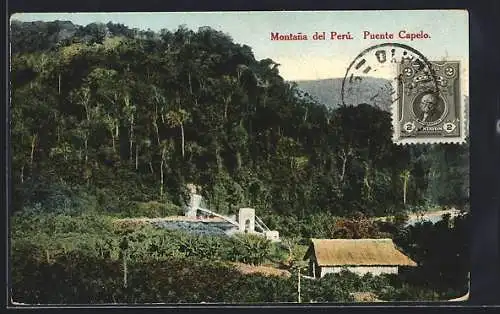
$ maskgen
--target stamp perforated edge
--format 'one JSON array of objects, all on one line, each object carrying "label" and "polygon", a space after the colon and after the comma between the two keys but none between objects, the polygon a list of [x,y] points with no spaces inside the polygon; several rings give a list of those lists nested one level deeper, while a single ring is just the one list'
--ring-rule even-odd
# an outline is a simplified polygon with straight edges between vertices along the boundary
[{"label": "stamp perforated edge", "polygon": [[[398,114],[399,97],[397,85],[397,80],[393,79],[391,82],[392,87],[395,92],[390,105],[391,110],[391,122],[393,130],[392,139],[393,144],[400,145],[425,144],[465,144],[469,133],[468,126],[468,117],[470,102],[467,105],[465,99],[466,96],[461,93],[463,86],[461,86],[462,83],[459,79],[460,106],[461,110],[459,110],[460,132],[460,136],[439,137],[400,138],[399,134],[400,134],[399,124],[396,118]],[[429,60],[422,54],[413,48],[407,45],[399,43],[391,43],[390,42],[369,47],[362,51],[351,63],[348,67],[342,83],[342,101],[344,105],[344,87],[348,72],[358,58],[362,57],[366,53],[375,48],[389,46],[391,45],[405,49],[408,49],[412,52],[416,53],[422,57],[424,62],[429,64]],[[399,73],[396,72],[394,77],[398,77]],[[467,76],[467,83],[469,78]]]},{"label": "stamp perforated edge", "polygon": [[[459,118],[461,128],[460,136],[450,137],[430,137],[408,138],[399,138],[400,131],[399,126],[399,120],[397,122],[399,101],[393,101],[391,104],[391,121],[393,129],[393,133],[392,140],[394,144],[399,145],[435,144],[466,144],[466,139],[469,133],[468,116],[469,112],[470,98],[468,104],[466,101],[467,96],[461,94],[460,99],[460,109],[461,107]],[[393,90],[397,91],[395,92],[394,97],[399,97],[396,80],[391,80]],[[462,86],[460,85],[459,91],[462,92]],[[458,84],[461,84],[460,80]]]}]

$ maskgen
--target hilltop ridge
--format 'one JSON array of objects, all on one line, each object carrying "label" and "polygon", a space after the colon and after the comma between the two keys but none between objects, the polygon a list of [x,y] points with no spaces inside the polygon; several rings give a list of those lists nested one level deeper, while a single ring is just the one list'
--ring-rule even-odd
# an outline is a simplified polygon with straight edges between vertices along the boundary
[{"label": "hilltop ridge", "polygon": [[[341,103],[342,105],[342,84],[343,78],[327,78],[329,79],[307,80],[299,80],[295,81],[301,90],[308,93],[321,103],[332,109],[338,108]],[[385,87],[390,84],[390,80],[372,77],[363,78],[363,84],[359,84],[356,91],[358,103],[366,103],[377,107],[385,111],[390,111],[391,97],[388,90]],[[377,94],[376,100],[372,97]]]}]

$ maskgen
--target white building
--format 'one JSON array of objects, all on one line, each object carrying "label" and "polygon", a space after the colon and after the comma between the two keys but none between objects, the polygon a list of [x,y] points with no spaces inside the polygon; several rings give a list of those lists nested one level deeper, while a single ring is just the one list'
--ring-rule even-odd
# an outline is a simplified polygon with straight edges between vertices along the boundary
[{"label": "white building", "polygon": [[368,273],[378,275],[388,273],[397,274],[400,266],[418,266],[415,262],[398,250],[391,239],[312,239],[311,244],[303,260],[309,259],[309,275],[315,278],[320,278],[329,273],[337,273],[346,270],[361,275]]}]

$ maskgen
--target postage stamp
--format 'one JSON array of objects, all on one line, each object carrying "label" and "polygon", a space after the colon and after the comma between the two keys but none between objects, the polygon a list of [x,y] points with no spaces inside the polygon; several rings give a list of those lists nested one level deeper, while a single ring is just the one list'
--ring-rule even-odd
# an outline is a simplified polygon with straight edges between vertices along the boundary
[{"label": "postage stamp", "polygon": [[465,136],[465,122],[464,107],[461,102],[460,95],[460,61],[442,61],[440,62],[430,62],[432,71],[417,72],[410,62],[401,63],[398,67],[398,76],[402,82],[398,86],[398,99],[393,117],[394,133],[394,141],[402,143],[419,143],[423,142],[434,143],[464,142]]},{"label": "postage stamp", "polygon": [[419,51],[405,44],[397,43],[383,43],[365,49],[348,65],[342,86],[342,101],[345,106],[358,101],[360,86],[364,84],[372,84],[370,75],[375,72],[384,72],[392,74],[392,80],[379,88],[372,90],[372,94],[363,100],[368,100],[372,106],[378,107],[379,100],[383,94],[391,96],[389,101],[382,98],[380,102],[391,105],[393,132],[393,140],[395,144],[446,143],[464,143],[466,135],[466,107],[461,96],[460,79],[460,61],[430,61]]}]

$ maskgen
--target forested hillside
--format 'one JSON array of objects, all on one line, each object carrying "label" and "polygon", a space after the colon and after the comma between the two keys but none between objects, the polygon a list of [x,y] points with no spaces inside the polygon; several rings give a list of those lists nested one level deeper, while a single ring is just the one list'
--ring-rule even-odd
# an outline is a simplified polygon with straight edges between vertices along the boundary
[{"label": "forested hillside", "polygon": [[340,215],[360,212],[370,215],[382,215],[403,209],[405,205],[464,205],[467,201],[468,146],[454,145],[402,147],[391,144],[391,114],[367,105],[331,109],[315,101],[300,91],[295,83],[286,83],[280,75],[278,65],[271,59],[255,60],[251,47],[235,43],[229,36],[207,27],[194,31],[183,27],[159,32],[132,30],[120,24],[91,24],[84,27],[61,21],[52,22],[21,23],[13,21],[12,26],[12,174],[18,210],[23,196],[28,201],[37,182],[82,187],[98,198],[99,205],[118,212],[123,202],[158,200],[180,205],[184,184],[190,182],[200,185],[211,207],[223,213],[242,205],[255,207],[258,214],[270,213],[303,216],[325,211]]},{"label": "forested hillside", "polygon": [[[279,66],[271,59],[255,60],[251,47],[236,43],[227,35],[207,27],[194,31],[181,26],[177,30],[143,31],[112,23],[81,26],[66,21],[25,23],[11,22],[11,119],[13,206],[11,221],[11,300],[32,304],[239,302],[353,302],[352,292],[369,292],[384,300],[444,300],[465,294],[467,287],[465,280],[468,270],[467,214],[433,223],[405,226],[405,212],[451,206],[468,208],[468,145],[395,146],[392,142],[391,113],[362,103],[355,106],[333,106],[319,102],[279,75]],[[310,238],[390,238],[420,266],[397,275],[361,277],[345,272],[313,281],[297,279],[299,270],[306,271],[302,260]],[[162,229],[149,225],[126,225],[120,217],[162,217],[182,214],[187,182],[201,186],[208,208],[224,214],[233,213],[240,207],[252,207],[271,229],[279,230],[282,243],[276,244],[256,235],[210,236]],[[287,277],[241,274],[234,262],[285,269],[294,275]],[[396,219],[386,222],[370,218],[394,214]]]}]

